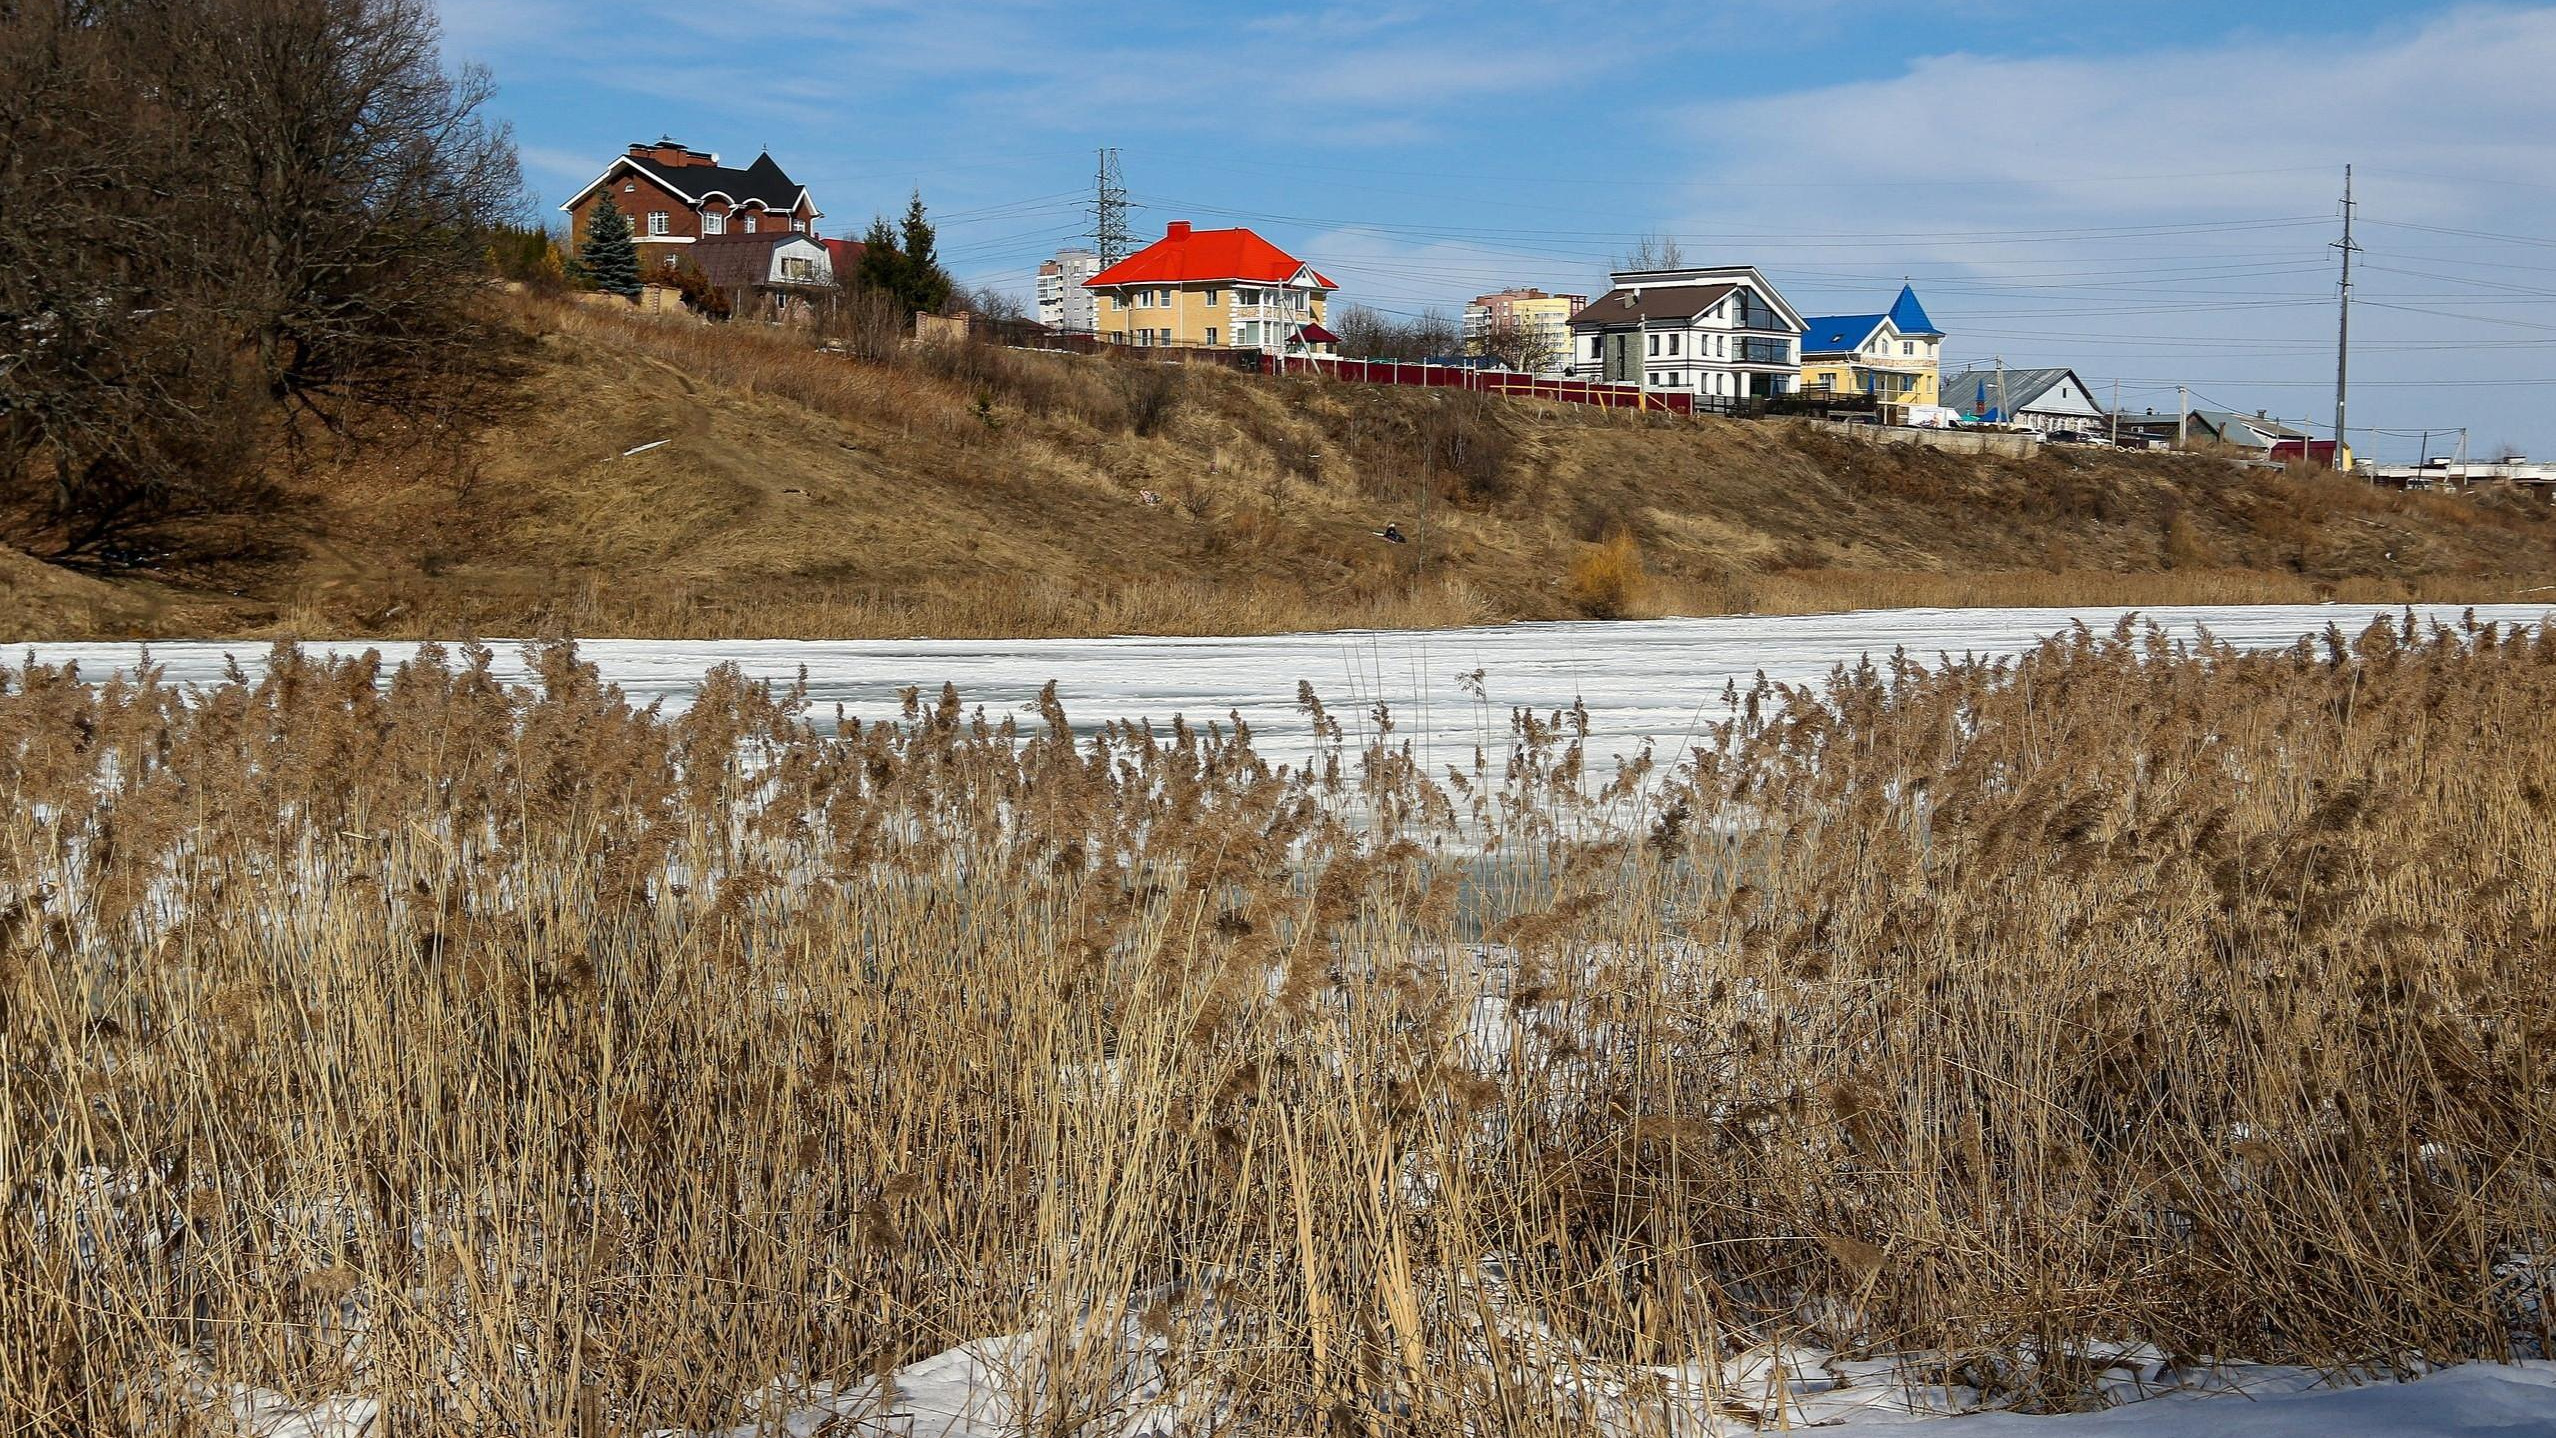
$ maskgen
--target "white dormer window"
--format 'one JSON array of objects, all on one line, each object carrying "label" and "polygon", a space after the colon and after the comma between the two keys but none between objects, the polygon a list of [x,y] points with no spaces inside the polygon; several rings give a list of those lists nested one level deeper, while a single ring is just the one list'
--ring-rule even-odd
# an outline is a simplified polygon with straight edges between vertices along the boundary
[{"label": "white dormer window", "polygon": [[722,213],[705,213],[703,217],[704,234],[717,235],[726,233],[726,215]]},{"label": "white dormer window", "polygon": [[743,219],[743,229],[745,233],[752,234],[758,232],[758,217],[749,213]]}]

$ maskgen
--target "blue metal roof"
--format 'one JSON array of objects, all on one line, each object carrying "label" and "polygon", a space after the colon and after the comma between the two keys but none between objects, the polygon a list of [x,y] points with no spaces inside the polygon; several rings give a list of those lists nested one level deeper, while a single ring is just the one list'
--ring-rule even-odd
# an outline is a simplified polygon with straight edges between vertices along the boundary
[{"label": "blue metal roof", "polygon": [[1888,316],[1902,335],[1940,337],[1943,333],[1933,323],[1915,294],[1912,286],[1904,285]]},{"label": "blue metal roof", "polygon": [[1843,353],[1856,350],[1876,331],[1887,316],[1881,314],[1805,317],[1805,330],[1800,351],[1805,355]]}]

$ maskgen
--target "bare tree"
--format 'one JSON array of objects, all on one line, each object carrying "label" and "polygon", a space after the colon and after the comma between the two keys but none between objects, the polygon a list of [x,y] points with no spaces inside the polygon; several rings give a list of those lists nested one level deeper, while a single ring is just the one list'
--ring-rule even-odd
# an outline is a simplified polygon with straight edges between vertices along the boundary
[{"label": "bare tree", "polygon": [[1617,269],[1621,271],[1645,271],[1682,269],[1686,262],[1680,242],[1672,235],[1660,232],[1649,232],[1639,237],[1629,251],[1618,260]]},{"label": "bare tree", "polygon": [[1539,373],[1558,364],[1566,356],[1548,329],[1521,324],[1512,319],[1491,321],[1477,336],[1472,345],[1473,352],[1494,358],[1513,369],[1528,373]]},{"label": "bare tree", "polygon": [[1364,306],[1351,305],[1334,312],[1327,326],[1340,336],[1336,349],[1346,357],[1415,361],[1449,356],[1458,352],[1461,328],[1443,312],[1432,308],[1410,318],[1397,318]]},{"label": "bare tree", "polygon": [[0,367],[0,535],[59,562],[109,568],[162,562],[192,547],[237,550],[278,502],[259,461],[281,419],[314,419],[344,434],[363,412],[418,413],[438,387],[482,364],[488,346],[474,301],[492,225],[521,213],[521,188],[509,137],[479,113],[490,92],[486,74],[441,69],[432,10],[421,0],[34,0],[0,8],[0,331],[10,335]]}]

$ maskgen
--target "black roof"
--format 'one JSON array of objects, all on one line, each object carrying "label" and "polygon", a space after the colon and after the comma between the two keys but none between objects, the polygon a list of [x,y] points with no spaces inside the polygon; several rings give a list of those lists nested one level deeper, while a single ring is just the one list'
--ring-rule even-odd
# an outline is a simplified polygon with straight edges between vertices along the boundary
[{"label": "black roof", "polygon": [[624,159],[676,193],[697,199],[714,192],[727,196],[733,202],[759,201],[770,210],[789,211],[796,206],[803,188],[788,177],[766,151],[744,170],[723,166],[667,166],[641,155],[627,155]]}]

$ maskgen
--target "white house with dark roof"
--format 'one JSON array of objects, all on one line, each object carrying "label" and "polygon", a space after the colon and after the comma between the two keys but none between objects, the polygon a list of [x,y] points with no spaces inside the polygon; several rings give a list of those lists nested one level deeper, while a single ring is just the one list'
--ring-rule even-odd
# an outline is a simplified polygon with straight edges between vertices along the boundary
[{"label": "white house with dark roof", "polygon": [[695,151],[668,137],[651,144],[634,144],[561,207],[571,215],[572,245],[582,243],[589,218],[607,194],[629,219],[644,268],[676,266],[689,247],[702,238],[731,234],[797,233],[815,239],[815,223],[822,215],[807,189],[790,178],[767,152],[742,169],[723,166],[715,153]]},{"label": "white house with dark roof", "polygon": [[1572,352],[1565,372],[1573,377],[1712,398],[1745,398],[1790,394],[1798,387],[1802,317],[1761,273],[1748,265],[1710,268],[1615,272],[1610,291],[1571,316]]}]

